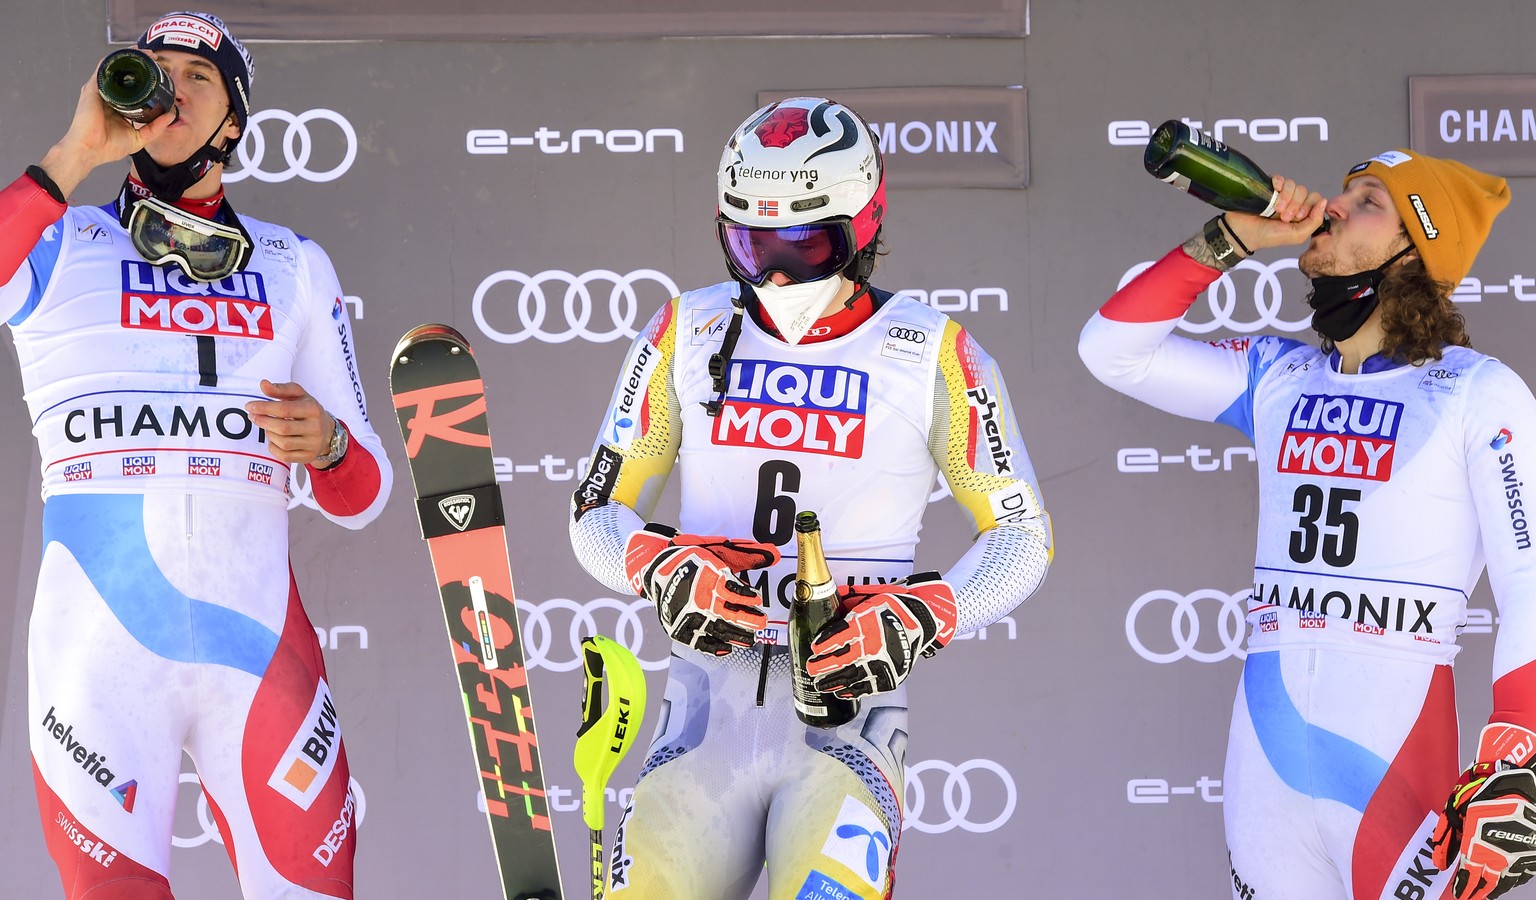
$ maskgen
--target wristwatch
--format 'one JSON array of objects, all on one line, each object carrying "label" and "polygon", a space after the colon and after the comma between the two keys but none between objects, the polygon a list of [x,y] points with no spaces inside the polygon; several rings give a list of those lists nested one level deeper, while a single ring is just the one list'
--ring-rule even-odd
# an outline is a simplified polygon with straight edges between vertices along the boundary
[{"label": "wristwatch", "polygon": [[1204,229],[1203,237],[1220,269],[1229,270],[1244,258],[1244,254],[1231,244],[1221,224],[1221,216],[1217,216],[1207,222]]},{"label": "wristwatch", "polygon": [[348,432],[341,422],[333,417],[334,427],[333,436],[325,453],[315,458],[309,465],[323,469],[331,467],[340,461],[345,455],[349,446]]}]

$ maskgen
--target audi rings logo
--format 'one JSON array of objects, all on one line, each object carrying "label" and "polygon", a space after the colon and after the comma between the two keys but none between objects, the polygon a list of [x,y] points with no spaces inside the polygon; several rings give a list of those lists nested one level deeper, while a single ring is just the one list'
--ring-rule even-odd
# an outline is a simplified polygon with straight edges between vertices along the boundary
[{"label": "audi rings logo", "polygon": [[290,497],[286,508],[290,511],[301,506],[320,511],[319,503],[314,499],[312,489],[309,483],[309,474],[307,466],[298,465],[290,467],[289,480]]},{"label": "audi rings logo", "polygon": [[[671,278],[654,269],[640,269],[624,274],[604,269],[596,269],[577,274],[559,270],[545,270],[532,275],[513,270],[499,271],[482,280],[473,297],[473,316],[484,335],[501,343],[517,344],[531,338],[548,343],[564,343],[578,338],[598,343],[632,339],[638,334],[635,325],[641,314],[637,286],[648,281],[660,288],[649,291],[658,302],[648,304],[652,309],[680,294]],[[593,285],[610,285],[603,309],[594,308]],[[546,294],[545,285],[553,285],[557,293],[564,289],[556,310],[551,310],[551,297]],[[519,286],[515,302],[510,300],[506,289],[492,291],[505,282]]]},{"label": "audi rings logo", "polygon": [[[224,182],[237,182],[249,176],[264,182],[281,182],[297,177],[313,182],[328,182],[337,179],[349,169],[357,156],[358,137],[348,119],[333,110],[321,108],[296,114],[280,109],[264,109],[252,115],[235,152],[241,167],[224,175]],[[335,140],[330,128],[318,129],[312,136],[310,125],[321,120],[335,126],[344,144],[339,160],[333,164]],[[269,121],[284,125],[281,136],[269,143],[265,126]],[[322,143],[326,150],[320,157],[326,162],[312,165],[315,146]],[[275,148],[280,148],[281,160],[277,159]]]},{"label": "audi rings logo", "polygon": [[[173,846],[179,848],[194,848],[210,842],[223,845],[223,838],[212,815],[208,799],[195,772],[181,772],[179,778],[179,786],[192,785],[198,788],[194,815],[190,817],[195,824],[189,826],[186,821],[189,817],[184,814],[177,814],[172,837]],[[354,822],[359,828],[365,816],[366,802],[363,790],[356,778],[349,778],[349,787],[356,803]],[[183,837],[182,833],[192,832],[191,837]]]},{"label": "audi rings logo", "polygon": [[[540,668],[560,672],[581,670],[582,666],[581,642],[584,637],[598,634],[610,636],[634,653],[645,671],[665,670],[670,654],[670,640],[660,627],[650,602],[643,598],[600,598],[584,603],[564,598],[552,598],[539,602],[519,600],[516,604],[521,623],[525,663],[529,669]],[[652,625],[652,635],[647,643],[646,628]]]},{"label": "audi rings logo", "polygon": [[[1214,282],[1204,293],[1211,315],[1209,322],[1191,321],[1188,315],[1178,324],[1180,329],[1193,334],[1206,334],[1222,329],[1249,335],[1269,328],[1285,332],[1299,332],[1310,328],[1311,311],[1292,320],[1282,317],[1283,293],[1280,274],[1288,270],[1299,272],[1294,280],[1301,279],[1296,258],[1285,258],[1267,264],[1251,259],[1244,259]],[[1127,271],[1120,281],[1117,290],[1155,263],[1149,261],[1137,264]],[[1246,285],[1253,279],[1251,288],[1239,288],[1239,283]],[[1299,285],[1292,290],[1305,290]],[[1241,278],[1234,278],[1239,273],[1244,273]]]},{"label": "audi rings logo", "polygon": [[897,325],[892,325],[888,330],[888,336],[895,339],[907,341],[920,344],[925,342],[926,338],[926,333],[919,329]]},{"label": "audi rings logo", "polygon": [[930,834],[942,833],[958,829],[977,834],[995,831],[1010,819],[1016,807],[1017,788],[1009,772],[997,762],[986,759],[972,759],[958,764],[940,760],[928,760],[906,767],[906,808],[902,827]]},{"label": "audi rings logo", "polygon": [[[1230,657],[1245,658],[1246,653],[1242,646],[1245,633],[1245,604],[1251,594],[1250,589],[1229,594],[1215,589],[1201,589],[1185,595],[1169,590],[1154,590],[1142,595],[1130,606],[1126,619],[1126,636],[1130,645],[1142,658],[1154,663],[1167,664],[1187,658],[1204,663],[1220,662]],[[1143,634],[1151,636],[1150,643],[1143,640]],[[1172,650],[1160,649],[1169,645],[1171,638]]]}]

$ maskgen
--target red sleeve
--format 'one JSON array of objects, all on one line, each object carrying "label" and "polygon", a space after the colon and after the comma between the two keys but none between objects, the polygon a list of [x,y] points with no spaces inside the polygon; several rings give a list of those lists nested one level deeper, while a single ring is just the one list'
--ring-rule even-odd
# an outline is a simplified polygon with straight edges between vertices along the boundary
[{"label": "red sleeve", "polygon": [[[352,439],[351,430],[347,429],[348,445],[346,453],[339,462],[327,469],[309,468],[311,489],[315,500],[322,510],[336,516],[349,517],[367,510],[378,496],[381,480],[379,464],[370,451],[360,442]],[[338,427],[347,428],[346,424],[337,418]]]},{"label": "red sleeve", "polygon": [[0,192],[0,283],[9,282],[48,226],[58,221],[68,206],[56,201],[31,177],[23,174]]},{"label": "red sleeve", "polygon": [[1536,731],[1536,662],[1530,662],[1511,670],[1495,681],[1493,685],[1493,711],[1490,717],[1490,723],[1505,723],[1519,725]]},{"label": "red sleeve", "polygon": [[1188,255],[1181,246],[1173,250],[1118,291],[1100,308],[1100,314],[1110,320],[1122,322],[1150,322],[1180,319],[1201,292],[1221,275],[1220,271],[1197,262]]}]

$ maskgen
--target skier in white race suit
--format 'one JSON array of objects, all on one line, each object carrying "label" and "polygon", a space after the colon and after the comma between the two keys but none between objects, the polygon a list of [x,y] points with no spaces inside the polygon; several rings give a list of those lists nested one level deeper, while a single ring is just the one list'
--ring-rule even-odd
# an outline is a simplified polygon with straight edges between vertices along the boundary
[{"label": "skier in white race suit", "polygon": [[[1529,878],[1536,863],[1536,783],[1530,767],[1536,742],[1536,567],[1521,480],[1536,462],[1536,402],[1519,376],[1498,360],[1473,351],[1451,297],[1510,197],[1505,181],[1452,161],[1394,149],[1350,168],[1341,193],[1329,200],[1277,176],[1279,202],[1273,218],[1226,213],[1118,291],[1083,328],[1079,353],[1094,375],[1118,391],[1175,414],[1232,425],[1253,440],[1259,467],[1259,521],[1247,655],[1234,706],[1224,777],[1224,813],[1233,897],[1242,900],[1495,897]],[[1321,348],[1275,335],[1202,343],[1170,334],[1198,293],[1254,250],[1307,242],[1298,267],[1311,281],[1312,326],[1323,338]],[[1486,566],[1500,618],[1494,654],[1493,714],[1480,736],[1474,764],[1457,780],[1458,733],[1451,665],[1471,592]]]},{"label": "skier in white race suit", "polygon": [[[657,311],[626,356],[584,479],[574,496],[571,535],[578,559],[604,585],[651,599],[674,642],[660,724],[611,854],[611,892],[616,898],[746,898],[767,864],[769,897],[889,897],[904,800],[903,760],[908,733],[905,679],[917,658],[1005,615],[1038,587],[1051,558],[1050,528],[999,369],[966,331],[942,313],[868,285],[886,204],[883,162],[868,126],[847,107],[821,98],[794,98],[763,107],[734,131],[718,170],[717,231],[733,280],[680,295]],[[793,521],[797,509],[817,512],[832,574],[839,584],[840,616],[817,637],[808,669],[821,689],[861,698],[857,717],[835,729],[806,726],[793,711],[786,621],[795,570]],[[976,543],[949,572],[913,574],[919,527],[939,472],[970,520]],[[646,523],[675,464],[682,478],[679,528]]]},{"label": "skier in white race suit", "polygon": [[[331,263],[317,244],[285,228],[235,213],[222,191],[222,167],[250,118],[251,57],[220,20],[206,13],[173,13],[156,20],[137,42],[165,71],[175,88],[174,110],[137,129],[100,100],[93,77],[82,89],[69,131],[28,173],[0,191],[0,315],[9,320],[42,464],[43,553],[28,637],[28,730],[44,836],[69,898],[170,898],[169,871],[182,753],[190,755],[246,898],[352,897],[356,810],[342,736],[315,633],[303,609],[288,560],[288,501],[295,468],[306,465],[314,498],[325,517],[354,530],[376,518],[390,491],[392,470],[367,417],[346,306]],[[130,155],[133,162],[116,200],[103,206],[67,206],[65,200],[90,171]]]}]

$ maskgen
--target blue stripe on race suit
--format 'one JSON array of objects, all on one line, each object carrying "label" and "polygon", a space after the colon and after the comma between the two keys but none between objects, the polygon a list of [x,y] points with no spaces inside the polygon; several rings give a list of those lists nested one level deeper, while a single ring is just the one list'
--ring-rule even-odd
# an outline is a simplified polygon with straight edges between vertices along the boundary
[{"label": "blue stripe on race suit", "polygon": [[1257,386],[1274,363],[1297,347],[1305,346],[1302,342],[1273,336],[1265,336],[1254,340],[1247,349],[1248,367],[1247,388],[1213,421],[1235,428],[1247,436],[1250,442],[1254,441],[1253,408]]},{"label": "blue stripe on race suit", "polygon": [[1291,788],[1307,796],[1338,801],[1361,813],[1388,771],[1388,762],[1364,747],[1340,735],[1308,723],[1292,703],[1284,684],[1279,651],[1253,653],[1247,659],[1243,676],[1246,703],[1255,733],[1266,758],[1277,775]]},{"label": "blue stripe on race suit", "polygon": [[7,322],[14,327],[25,321],[37,306],[52,277],[64,239],[63,228],[63,219],[47,227],[54,230],[57,236],[55,240],[49,241],[40,238],[28,255],[32,276],[32,281],[25,304]]},{"label": "blue stripe on race suit", "polygon": [[144,528],[143,496],[133,495],[62,495],[51,497],[44,506],[43,543],[57,542],[68,549],[113,614],[135,640],[156,655],[175,661],[227,666],[261,677],[276,650],[280,636],[261,623],[241,613],[184,595],[166,579],[152,558]]},{"label": "blue stripe on race suit", "polygon": [[1252,384],[1249,389],[1239,396],[1229,407],[1216,417],[1215,422],[1233,427],[1243,433],[1252,442],[1254,438],[1252,419]]}]

